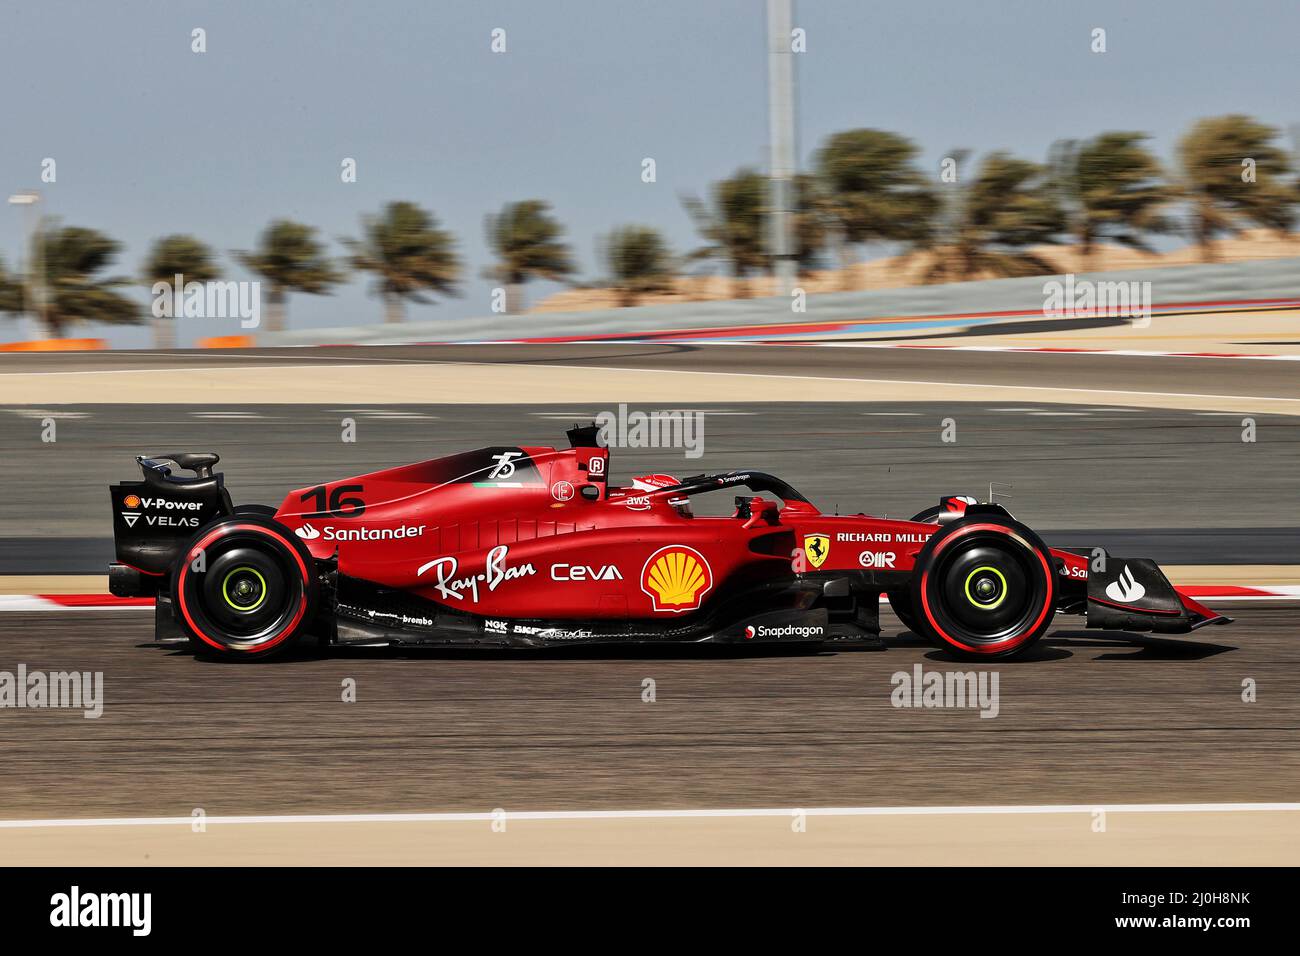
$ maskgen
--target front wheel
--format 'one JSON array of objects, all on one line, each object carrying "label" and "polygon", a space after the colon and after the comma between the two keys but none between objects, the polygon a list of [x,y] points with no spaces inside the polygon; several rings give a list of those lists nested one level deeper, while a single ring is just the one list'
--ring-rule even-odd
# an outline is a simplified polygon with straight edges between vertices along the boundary
[{"label": "front wheel", "polygon": [[196,652],[233,660],[256,660],[288,648],[311,618],[315,601],[315,579],[311,556],[296,538],[278,522],[254,515],[236,515],[202,529],[182,555],[173,574],[173,596],[176,613]]},{"label": "front wheel", "polygon": [[1006,516],[969,515],[945,526],[931,537],[918,558],[910,589],[922,633],[950,652],[967,659],[997,659],[1022,654],[1045,634],[1054,616],[1056,579],[1049,549],[1031,530]]},{"label": "front wheel", "polygon": [[906,589],[894,589],[886,592],[890,607],[905,629],[915,634],[923,634],[910,592]]}]

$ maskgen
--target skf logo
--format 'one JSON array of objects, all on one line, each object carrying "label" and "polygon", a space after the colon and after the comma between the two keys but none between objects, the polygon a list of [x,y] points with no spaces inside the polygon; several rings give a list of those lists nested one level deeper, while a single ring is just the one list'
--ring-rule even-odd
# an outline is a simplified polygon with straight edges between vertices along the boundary
[{"label": "skf logo", "polygon": [[830,546],[830,539],[828,535],[821,534],[805,535],[804,542],[804,550],[810,564],[815,568],[819,568],[828,559]]},{"label": "skf logo", "polygon": [[681,612],[699,609],[704,595],[714,586],[712,570],[704,556],[692,548],[680,545],[673,545],[659,549],[648,558],[642,572],[640,582],[642,590],[651,597],[653,610],[657,612]]}]

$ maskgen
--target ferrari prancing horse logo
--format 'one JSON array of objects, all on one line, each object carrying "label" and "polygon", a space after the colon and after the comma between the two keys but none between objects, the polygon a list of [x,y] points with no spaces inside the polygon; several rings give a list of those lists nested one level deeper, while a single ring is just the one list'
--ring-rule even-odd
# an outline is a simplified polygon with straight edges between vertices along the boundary
[{"label": "ferrari prancing horse logo", "polygon": [[820,534],[812,534],[804,536],[804,550],[810,564],[815,568],[819,568],[828,559],[830,547],[830,539],[828,535]]}]

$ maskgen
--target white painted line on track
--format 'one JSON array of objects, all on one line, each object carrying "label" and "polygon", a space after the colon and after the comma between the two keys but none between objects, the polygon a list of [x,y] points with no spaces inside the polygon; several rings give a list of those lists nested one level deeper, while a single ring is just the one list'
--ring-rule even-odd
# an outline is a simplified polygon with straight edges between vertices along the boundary
[{"label": "white painted line on track", "polygon": [[1300,812],[1300,803],[1110,804],[1042,805],[839,807],[783,808],[590,810],[410,813],[314,814],[84,818],[0,820],[0,829],[32,829],[78,827],[139,827],[192,826],[197,819],[208,825],[407,823],[492,822],[504,818],[510,821],[623,820],[655,820],[782,817],[798,814],[821,817],[1027,815],[1057,814],[1184,813]]},{"label": "white painted line on track", "polygon": [[1157,358],[1183,358],[1240,360],[1300,361],[1300,354],[1274,354],[1228,353],[1126,349],[1098,349],[1082,347],[1022,346],[977,346],[973,345],[947,346],[909,343],[903,344],[872,342],[822,342],[814,339],[802,340],[791,339],[782,341],[747,342],[743,340],[732,341],[726,344],[796,345],[826,348],[906,349],[921,352],[932,351],[936,352],[951,351],[991,353],[1015,353],[1049,355],[1115,356]]}]

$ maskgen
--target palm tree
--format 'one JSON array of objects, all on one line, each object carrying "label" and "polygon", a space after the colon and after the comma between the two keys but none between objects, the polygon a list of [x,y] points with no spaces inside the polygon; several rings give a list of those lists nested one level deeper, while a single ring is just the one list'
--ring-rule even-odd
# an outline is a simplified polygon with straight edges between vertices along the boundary
[{"label": "palm tree", "polygon": [[1156,158],[1141,145],[1148,136],[1137,132],[1108,132],[1080,144],[1074,141],[1059,142],[1054,146],[1049,164],[1052,168],[1058,195],[1065,205],[1070,229],[1077,243],[1082,271],[1088,271],[1096,243],[1105,240],[1146,252],[1153,252],[1142,237],[1147,233],[1167,233],[1174,229],[1173,223],[1163,215],[1163,209],[1174,197],[1174,190],[1161,182],[1161,168]]},{"label": "palm tree", "polygon": [[[217,279],[219,274],[214,262],[214,254],[209,246],[191,235],[173,234],[157,239],[150,251],[142,276],[144,283],[152,288],[157,283],[174,284],[178,275],[182,286],[189,282],[206,283]],[[153,327],[155,347],[161,349],[175,348],[175,317],[154,317]]]},{"label": "palm tree", "polygon": [[[714,185],[712,207],[689,194],[682,201],[706,244],[687,255],[688,260],[721,259],[730,263],[736,298],[748,297],[748,276],[771,270],[773,263],[770,248],[771,179],[752,169],[744,168]],[[801,274],[820,264],[820,256],[826,244],[827,204],[820,183],[810,174],[798,174],[793,180],[795,257]]]},{"label": "palm tree", "polygon": [[[1281,231],[1290,227],[1297,198],[1294,185],[1285,180],[1291,166],[1285,151],[1272,143],[1278,131],[1244,115],[1233,114],[1199,120],[1180,140],[1178,148],[1184,194],[1191,202],[1192,234],[1205,262],[1216,260],[1213,241],[1219,234],[1236,232],[1248,223]],[[1254,181],[1243,181],[1243,162],[1254,160]]]},{"label": "palm tree", "polygon": [[848,281],[849,249],[876,241],[894,241],[920,245],[931,234],[934,218],[939,209],[939,200],[929,180],[914,164],[919,150],[911,141],[894,133],[872,129],[856,129],[833,134],[817,153],[815,163],[828,212],[837,232],[841,263]]},{"label": "palm tree", "polygon": [[498,259],[498,265],[484,271],[487,277],[504,283],[506,290],[506,309],[509,314],[522,310],[522,286],[531,279],[540,278],[561,282],[575,271],[569,248],[562,240],[563,228],[550,213],[550,204],[540,200],[526,200],[505,205],[500,214],[487,216],[485,223],[488,242]]},{"label": "palm tree", "polygon": [[25,308],[21,281],[9,273],[1,257],[0,259],[0,312],[13,315],[20,314]]},{"label": "palm tree", "polygon": [[640,295],[671,290],[673,267],[672,256],[662,235],[651,226],[629,225],[614,229],[603,243],[603,255],[615,287],[620,291],[620,305],[635,306]]},{"label": "palm tree", "polygon": [[1059,234],[1065,227],[1065,215],[1049,185],[1045,167],[997,152],[986,157],[973,179],[956,191],[951,208],[943,218],[946,224],[922,242],[933,254],[932,263],[924,278],[928,282],[964,280],[987,274],[998,276],[1024,276],[1053,273],[1053,265],[1028,249],[1031,245],[1059,243]]},{"label": "palm tree", "polygon": [[343,277],[326,255],[324,246],[315,238],[316,230],[309,226],[288,220],[274,220],[261,235],[258,249],[252,252],[238,251],[234,253],[240,262],[263,279],[269,286],[267,294],[268,312],[267,330],[271,332],[283,331],[285,324],[285,306],[288,293],[296,291],[311,294],[327,294]]},{"label": "palm tree", "polygon": [[713,258],[729,261],[734,283],[734,295],[738,298],[748,297],[747,276],[767,269],[769,261],[766,227],[769,202],[769,179],[753,169],[745,168],[713,185],[711,206],[692,196],[684,196],[682,201],[706,244],[690,253],[687,259],[698,260]]},{"label": "palm tree", "polygon": [[830,202],[816,176],[812,174],[797,174],[794,178],[794,229],[797,261],[800,274],[804,274],[822,265],[822,255],[829,238],[828,225],[833,221]]},{"label": "palm tree", "polygon": [[378,290],[383,300],[386,324],[402,322],[405,299],[424,304],[430,301],[423,294],[426,290],[445,295],[457,295],[456,284],[461,274],[461,263],[456,253],[453,235],[439,228],[432,215],[411,202],[392,202],[386,206],[381,217],[363,217],[363,240],[343,239],[344,244],[351,250],[350,265],[357,270],[375,273]]},{"label": "palm tree", "polygon": [[52,338],[62,338],[69,326],[79,321],[115,324],[133,324],[140,321],[141,313],[138,304],[115,290],[131,284],[126,277],[104,278],[98,274],[112,264],[122,245],[95,229],[80,227],[62,227],[51,221],[39,228],[34,240],[34,261],[39,264],[34,271],[39,278],[26,284],[24,299]]}]

